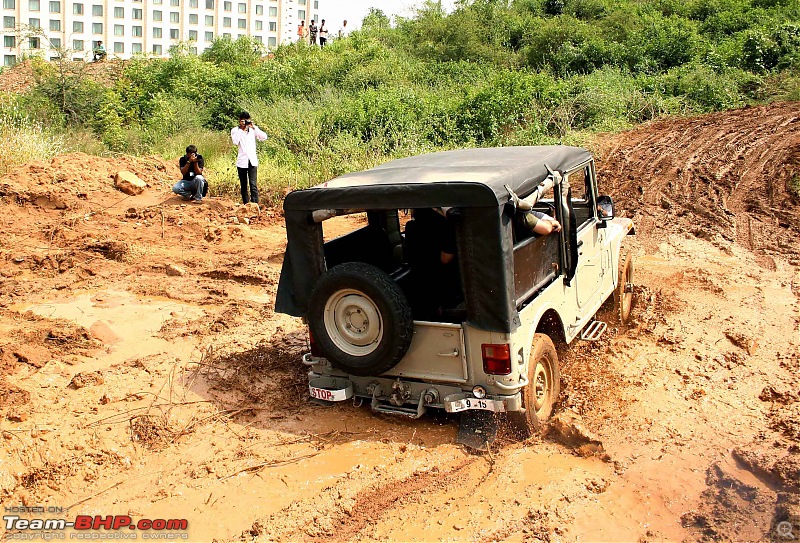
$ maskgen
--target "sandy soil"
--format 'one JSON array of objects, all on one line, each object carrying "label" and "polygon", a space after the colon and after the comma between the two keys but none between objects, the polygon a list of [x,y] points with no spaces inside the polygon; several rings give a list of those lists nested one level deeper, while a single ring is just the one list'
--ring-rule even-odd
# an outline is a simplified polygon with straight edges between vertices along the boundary
[{"label": "sandy soil", "polygon": [[[0,496],[3,507],[64,507],[64,512],[43,517],[74,519],[76,515],[129,515],[136,519],[187,519],[189,541],[775,541],[778,522],[789,519],[800,538],[800,400],[798,203],[787,187],[800,172],[800,103],[788,103],[682,120],[661,121],[597,142],[602,190],[615,197],[618,213],[634,217],[638,235],[627,243],[637,256],[637,298],[631,327],[613,324],[601,343],[574,343],[561,359],[563,382],[557,423],[546,433],[524,442],[502,441],[488,454],[474,454],[453,443],[458,419],[437,413],[416,421],[380,416],[350,404],[324,408],[307,401],[305,376],[298,359],[307,341],[300,322],[271,310],[285,242],[280,209],[256,210],[213,197],[201,206],[187,205],[169,193],[173,166],[158,159],[106,159],[75,154],[20,168],[0,179]],[[150,185],[142,195],[129,197],[115,190],[111,176],[124,166]],[[559,427],[580,428],[587,439],[567,443]]]}]

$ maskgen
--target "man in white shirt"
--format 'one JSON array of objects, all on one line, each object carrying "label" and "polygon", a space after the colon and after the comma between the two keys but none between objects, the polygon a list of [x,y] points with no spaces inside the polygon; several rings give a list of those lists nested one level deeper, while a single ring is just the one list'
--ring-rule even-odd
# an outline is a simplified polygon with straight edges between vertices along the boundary
[{"label": "man in white shirt", "polygon": [[341,38],[347,37],[349,33],[349,29],[347,25],[347,20],[344,20],[342,25],[338,32],[338,37]]},{"label": "man in white shirt", "polygon": [[242,200],[244,204],[251,202],[258,204],[259,200],[257,184],[257,172],[258,160],[256,150],[256,140],[263,141],[267,139],[267,135],[252,122],[248,112],[242,111],[239,116],[239,125],[231,130],[231,137],[233,144],[238,146],[238,152],[236,164],[241,187]]}]

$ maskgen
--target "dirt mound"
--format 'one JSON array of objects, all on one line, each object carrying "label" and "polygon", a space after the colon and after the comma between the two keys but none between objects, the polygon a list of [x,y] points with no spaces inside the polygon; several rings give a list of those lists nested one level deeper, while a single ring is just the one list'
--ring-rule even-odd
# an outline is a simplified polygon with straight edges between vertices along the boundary
[{"label": "dirt mound", "polygon": [[159,157],[150,157],[142,158],[123,156],[117,157],[100,157],[88,155],[84,153],[71,153],[55,157],[48,163],[35,162],[20,166],[10,171],[0,179],[0,197],[12,197],[18,202],[28,202],[45,209],[73,209],[84,207],[87,201],[102,205],[108,201],[124,199],[126,195],[114,188],[114,176],[121,171],[130,171],[146,183],[148,187],[162,189],[175,177],[170,164]]},{"label": "dirt mound", "polygon": [[[41,77],[41,70],[35,61],[25,60],[12,67],[5,68],[0,74],[0,92],[18,93],[27,91],[36,81],[37,77]],[[64,69],[66,73],[79,74],[85,74],[101,84],[111,85],[121,76],[124,66],[124,62],[120,60],[111,60],[102,62],[92,63],[64,61]],[[56,63],[48,63],[54,67]]]},{"label": "dirt mound", "polygon": [[736,242],[763,256],[781,254],[796,258],[800,244],[800,102],[789,102],[718,113],[685,119],[663,119],[604,140],[600,147],[599,172],[603,191],[614,196],[617,210],[625,212],[634,219],[638,233],[657,242],[663,239],[665,233],[686,232],[711,241],[717,236]]}]

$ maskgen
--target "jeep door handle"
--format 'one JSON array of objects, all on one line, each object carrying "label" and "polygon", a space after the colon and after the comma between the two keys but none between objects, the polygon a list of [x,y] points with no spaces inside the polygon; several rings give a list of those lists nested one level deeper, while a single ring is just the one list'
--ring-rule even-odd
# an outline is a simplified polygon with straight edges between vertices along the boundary
[{"label": "jeep door handle", "polygon": [[451,352],[437,353],[437,356],[448,357],[458,357],[460,353],[458,349],[454,348]]}]

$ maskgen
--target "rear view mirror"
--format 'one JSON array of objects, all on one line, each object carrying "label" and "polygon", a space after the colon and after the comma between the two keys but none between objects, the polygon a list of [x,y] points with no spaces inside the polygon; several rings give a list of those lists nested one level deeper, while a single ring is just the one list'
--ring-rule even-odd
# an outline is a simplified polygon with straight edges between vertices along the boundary
[{"label": "rear view mirror", "polygon": [[614,218],[614,206],[611,196],[603,195],[598,197],[597,204],[598,216],[601,221],[608,221]]}]

